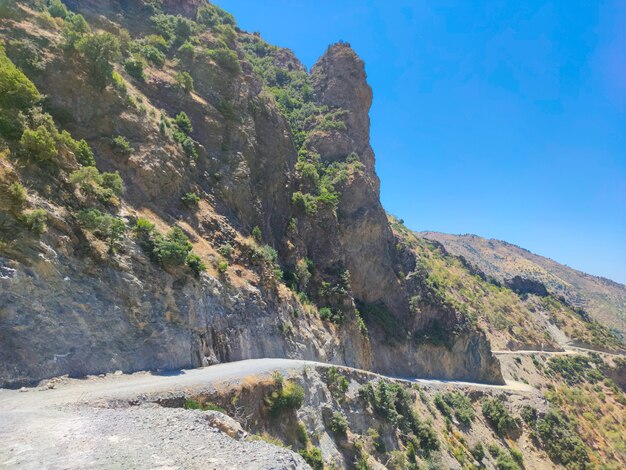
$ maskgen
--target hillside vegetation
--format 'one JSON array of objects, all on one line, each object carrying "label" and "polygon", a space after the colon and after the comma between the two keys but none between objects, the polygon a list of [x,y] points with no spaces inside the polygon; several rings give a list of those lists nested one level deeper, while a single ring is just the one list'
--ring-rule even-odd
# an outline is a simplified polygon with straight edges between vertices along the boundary
[{"label": "hillside vegetation", "polygon": [[[626,348],[613,319],[623,306],[619,286],[578,274],[529,256],[542,275],[536,278],[506,264],[500,268],[486,248],[467,256],[432,236],[417,236],[383,210],[369,135],[372,95],[363,62],[346,42],[330,45],[309,72],[292,53],[240,29],[231,14],[204,0],[0,0],[0,386],[16,388],[56,376],[82,377],[117,372],[177,370],[253,358],[297,358],[348,366],[393,377],[418,377],[503,385],[506,379],[527,383],[522,388],[423,388],[329,370],[295,378],[280,376],[192,396],[169,404],[197,412],[227,412],[261,439],[293,447],[312,468],[521,468],[616,469],[624,465],[624,366],[614,355],[514,355],[517,350],[560,351],[574,345],[619,354]],[[599,298],[616,308],[604,311]]]}]

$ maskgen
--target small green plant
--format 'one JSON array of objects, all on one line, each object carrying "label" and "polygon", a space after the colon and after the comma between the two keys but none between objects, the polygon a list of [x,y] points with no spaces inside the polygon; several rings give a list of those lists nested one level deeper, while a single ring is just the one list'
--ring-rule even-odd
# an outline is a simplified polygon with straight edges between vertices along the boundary
[{"label": "small green plant", "polygon": [[219,254],[225,258],[230,259],[233,253],[233,246],[228,243],[227,243],[223,245],[218,249]]},{"label": "small green plant", "polygon": [[193,130],[191,122],[188,116],[185,112],[181,111],[174,119],[174,122],[179,128],[182,131],[186,134],[190,134]]},{"label": "small green plant", "polygon": [[300,450],[299,453],[303,458],[311,467],[314,470],[324,470],[324,462],[322,456],[321,449],[314,447],[309,448]]},{"label": "small green plant", "polygon": [[200,198],[197,194],[192,192],[189,192],[184,194],[181,198],[181,200],[186,206],[191,207],[195,207],[199,204]]},{"label": "small green plant", "polygon": [[46,229],[46,224],[48,213],[43,209],[36,209],[31,211],[23,213],[21,217],[21,220],[28,230],[38,235],[40,235],[44,233]]},{"label": "small green plant", "polygon": [[88,209],[80,212],[77,216],[78,221],[83,228],[92,231],[101,238],[108,241],[109,253],[114,253],[116,244],[123,236],[127,229],[126,223],[121,219],[105,213],[100,212],[98,209]]},{"label": "small green plant", "polygon": [[79,187],[84,194],[88,195],[92,195],[96,197],[103,203],[115,203],[114,196],[120,196],[123,192],[123,183],[121,177],[118,172],[112,173],[100,173],[95,166],[85,166],[71,173],[68,180]]},{"label": "small green plant", "polygon": [[260,243],[262,242],[262,233],[261,229],[257,226],[255,226],[252,231],[252,236],[256,242]]},{"label": "small green plant", "polygon": [[35,129],[25,129],[20,140],[20,146],[25,154],[30,158],[39,162],[55,160],[58,155],[57,145],[53,135],[44,125],[41,125]]},{"label": "small green plant", "polygon": [[129,58],[124,61],[124,70],[132,77],[141,82],[144,82],[146,78],[144,68],[145,68],[145,64],[143,60],[134,56]]},{"label": "small green plant", "polygon": [[7,193],[9,197],[14,208],[21,209],[25,204],[27,200],[27,193],[23,185],[18,182],[13,182],[7,189]]},{"label": "small green plant", "polygon": [[477,461],[481,463],[485,456],[484,446],[480,443],[477,443],[471,450],[471,453],[476,460]]},{"label": "small green plant", "polygon": [[191,249],[192,245],[187,237],[180,228],[174,226],[166,236],[158,234],[154,240],[154,246],[153,253],[158,262],[167,266],[174,266],[184,264]]},{"label": "small green plant", "polygon": [[307,446],[310,442],[310,440],[304,423],[300,421],[296,429],[296,436],[301,445]]},{"label": "small green plant", "polygon": [[176,72],[175,79],[178,86],[184,93],[189,94],[194,91],[194,81],[191,75],[185,71],[180,72]]},{"label": "small green plant", "polygon": [[523,466],[523,456],[522,452],[518,449],[512,446],[509,450],[511,456],[514,461],[521,467]]},{"label": "small green plant", "polygon": [[459,392],[447,392],[443,394],[437,393],[434,399],[434,403],[443,415],[451,418],[453,414],[462,424],[469,426],[474,417],[474,411],[471,403],[469,399]]},{"label": "small green plant", "polygon": [[62,18],[66,18],[68,14],[68,10],[60,0],[50,0],[49,3],[48,10],[52,17]]},{"label": "small green plant", "polygon": [[119,39],[109,33],[103,33],[87,35],[80,39],[76,45],[76,49],[85,57],[88,72],[92,79],[93,84],[100,89],[104,89],[113,79],[113,64],[121,55]]},{"label": "small green plant", "polygon": [[186,137],[183,141],[181,145],[187,157],[194,161],[198,159],[198,154],[195,143],[194,142],[190,137]]},{"label": "small green plant", "polygon": [[226,272],[228,269],[229,265],[227,261],[223,260],[219,262],[217,268],[219,273],[222,274],[226,273]]},{"label": "small green plant", "polygon": [[518,430],[519,425],[516,419],[511,415],[502,399],[498,397],[495,397],[491,399],[487,398],[482,401],[482,411],[489,424],[501,434],[509,434]]},{"label": "small green plant", "polygon": [[70,52],[75,50],[79,41],[92,31],[83,16],[79,14],[70,13],[66,17],[61,31],[61,35],[63,38],[63,47]]},{"label": "small green plant", "polygon": [[196,276],[198,276],[207,269],[206,264],[202,261],[201,257],[194,253],[190,253],[187,255],[186,262],[187,266],[193,271]]},{"label": "small green plant", "polygon": [[304,391],[302,387],[295,382],[286,380],[279,381],[275,380],[278,389],[274,391],[265,398],[265,402],[270,412],[273,416],[277,416],[286,411],[294,410],[299,408],[302,406],[304,398]]},{"label": "small green plant", "polygon": [[334,412],[331,418],[330,423],[330,428],[333,433],[338,436],[346,436],[348,427],[348,421],[342,413],[338,412]]},{"label": "small green plant", "polygon": [[119,153],[125,156],[130,156],[133,152],[133,148],[127,139],[123,135],[119,135],[112,139],[112,145],[115,150]]},{"label": "small green plant", "polygon": [[293,193],[292,198],[292,205],[299,211],[309,216],[314,216],[317,212],[317,204],[315,196],[308,193],[303,193],[298,191]]}]

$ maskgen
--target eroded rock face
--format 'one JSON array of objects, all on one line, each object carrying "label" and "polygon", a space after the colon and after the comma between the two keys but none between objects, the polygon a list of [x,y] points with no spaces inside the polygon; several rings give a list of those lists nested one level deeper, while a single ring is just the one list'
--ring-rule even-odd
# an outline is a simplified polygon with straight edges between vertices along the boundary
[{"label": "eroded rock face", "polygon": [[348,44],[340,43],[330,47],[314,66],[311,73],[319,104],[334,109],[340,108],[345,110],[344,118],[346,129],[333,132],[316,133],[308,144],[321,155],[322,160],[333,161],[339,156],[345,158],[354,152],[365,166],[365,170],[351,178],[343,189],[339,205],[339,237],[355,298],[368,303],[383,302],[399,316],[409,310],[406,293],[393,268],[393,253],[394,239],[379,198],[379,180],[374,169],[374,155],[369,142],[369,111],[372,101],[372,91],[367,81],[363,62]]},{"label": "eroded rock face", "polygon": [[[297,153],[289,124],[237,47],[242,72],[230,75],[211,58],[199,54],[187,66],[195,81],[195,93],[185,94],[175,87],[174,70],[152,71],[143,83],[132,82],[133,92],[148,106],[144,113],[128,105],[126,96],[110,87],[100,93],[90,86],[79,64],[71,55],[58,54],[34,80],[51,104],[71,117],[66,127],[77,138],[85,138],[94,150],[101,171],[120,171],[126,190],[119,207],[111,210],[131,222],[141,214],[159,222],[161,231],[184,222],[187,235],[204,250],[204,258],[217,265],[217,248],[230,242],[240,247],[255,225],[263,234],[259,245],[269,244],[286,260],[294,253],[313,258],[320,271],[345,266],[349,275],[341,307],[350,314],[341,326],[322,320],[314,313],[304,313],[294,294],[275,281],[271,268],[261,270],[240,254],[230,276],[204,275],[199,277],[160,268],[143,253],[132,235],[126,238],[116,257],[99,255],[75,220],[76,207],[66,207],[72,188],[62,177],[58,182],[68,193],[46,205],[51,213],[48,231],[36,242],[31,237],[2,258],[0,273],[0,387],[65,374],[78,376],[115,370],[174,369],[256,357],[287,357],[312,359],[397,374],[498,381],[502,379],[484,337],[468,331],[446,346],[412,343],[413,335],[437,322],[452,331],[458,324],[457,315],[435,304],[422,308],[420,316],[410,312],[408,300],[418,288],[399,274],[399,265],[414,269],[416,260],[396,250],[396,240],[379,199],[379,182],[369,141],[369,114],[372,98],[363,63],[347,44],[332,45],[312,70],[311,79],[318,104],[341,113],[346,128],[311,131],[305,145],[325,162],[344,161],[353,153],[364,167],[343,181],[337,209],[320,208],[316,218],[299,218],[297,235],[289,240],[285,234],[295,211],[291,204]],[[122,18],[132,34],[141,37],[147,30],[143,2],[89,1],[67,3],[103,28]],[[373,326],[368,335],[361,332],[353,311],[359,302],[384,305],[406,332],[404,344],[389,346],[384,332]],[[160,111],[166,119],[184,111],[190,119],[199,156],[194,162],[159,124]],[[199,1],[164,2],[169,11],[190,16]],[[132,156],[120,156],[110,143],[116,135],[123,135],[133,146]],[[190,190],[203,195],[202,207],[190,210],[181,204],[181,195]],[[292,53],[281,51],[276,63],[288,70],[304,71]],[[28,24],[16,36],[43,35]],[[2,31],[3,39],[12,39],[11,32]],[[60,44],[58,33],[51,42]]]}]

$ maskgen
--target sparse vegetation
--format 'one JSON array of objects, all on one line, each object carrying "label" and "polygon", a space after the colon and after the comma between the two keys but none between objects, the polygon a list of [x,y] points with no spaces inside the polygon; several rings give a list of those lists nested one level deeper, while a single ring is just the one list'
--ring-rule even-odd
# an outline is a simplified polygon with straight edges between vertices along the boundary
[{"label": "sparse vegetation", "polygon": [[43,209],[35,209],[35,210],[24,212],[21,216],[21,221],[27,229],[36,234],[39,235],[43,234],[46,230],[46,224],[48,213]]},{"label": "sparse vegetation", "polygon": [[348,422],[346,418],[342,413],[338,412],[334,412],[331,418],[330,423],[330,429],[336,436],[345,437],[347,433],[348,427]]},{"label": "sparse vegetation", "polygon": [[180,72],[176,72],[175,79],[178,86],[182,91],[188,94],[194,91],[194,81],[191,75],[185,71]]},{"label": "sparse vegetation", "polygon": [[450,418],[454,415],[458,421],[464,425],[469,426],[474,418],[474,412],[471,401],[465,396],[459,392],[446,392],[442,394],[437,393],[434,399],[434,403],[443,415]]},{"label": "sparse vegetation", "polygon": [[118,39],[111,34],[105,33],[94,34],[85,36],[76,43],[76,49],[85,57],[88,71],[94,85],[102,90],[113,81],[113,63],[121,57],[120,44]]},{"label": "sparse vegetation", "polygon": [[307,449],[303,449],[299,451],[300,454],[306,462],[310,465],[313,470],[324,470],[324,462],[322,456],[321,450],[315,447],[311,447]]},{"label": "sparse vegetation", "polygon": [[506,435],[516,431],[519,429],[519,423],[510,413],[504,401],[499,397],[495,397],[493,398],[485,398],[482,402],[482,410],[483,414],[489,423],[496,431],[502,435]]},{"label": "sparse vegetation", "polygon": [[133,152],[133,148],[129,141],[122,135],[119,135],[112,139],[112,145],[115,150],[120,154],[124,156],[130,156]]},{"label": "sparse vegetation", "polygon": [[297,409],[302,406],[304,398],[304,391],[302,387],[293,381],[284,379],[280,374],[275,374],[275,382],[276,390],[265,397],[265,403],[271,415],[278,416],[283,413]]},{"label": "sparse vegetation", "polygon": [[200,197],[196,193],[192,192],[189,192],[184,194],[181,198],[181,200],[186,206],[191,207],[196,207],[200,201]]},{"label": "sparse vegetation", "polygon": [[127,226],[124,220],[109,214],[103,213],[97,209],[92,208],[79,212],[77,218],[81,226],[88,230],[93,232],[98,236],[108,242],[108,249],[109,253],[114,254],[117,242],[123,237],[127,230]]}]

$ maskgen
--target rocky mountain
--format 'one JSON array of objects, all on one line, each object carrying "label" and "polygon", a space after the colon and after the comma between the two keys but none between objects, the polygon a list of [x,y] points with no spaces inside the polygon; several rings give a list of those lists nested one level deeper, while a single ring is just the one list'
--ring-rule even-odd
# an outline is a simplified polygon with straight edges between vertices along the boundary
[{"label": "rocky mountain", "polygon": [[[352,468],[476,468],[522,468],[522,446],[531,466],[585,468],[599,462],[624,462],[622,355],[624,340],[571,299],[540,279],[499,277],[439,242],[414,234],[382,208],[369,133],[372,97],[363,62],[347,42],[330,45],[309,72],[293,54],[239,28],[231,14],[204,0],[0,0],[0,387],[16,388],[58,376],[79,377],[149,371],[160,373],[257,358],[291,358],[327,363],[323,371],[289,370],[293,377],[237,377],[241,382],[168,399],[167,394],[149,399],[130,388],[122,401],[101,401],[94,406],[125,407],[139,404],[204,409],[209,398],[249,431],[269,441],[289,444],[316,470],[328,465]],[[477,383],[446,394],[394,382],[391,377],[447,379]],[[107,429],[132,421],[126,412],[98,413],[80,409],[80,419],[89,424],[96,414]],[[196,425],[209,429],[201,414],[171,413],[178,433]],[[0,390],[13,427],[24,424],[8,390]],[[570,359],[573,344],[607,353]],[[161,420],[169,412],[137,411],[150,422]],[[494,445],[487,457],[473,431]],[[354,367],[342,376],[327,364]],[[535,410],[523,424],[523,405]],[[289,455],[288,460],[301,469],[302,458]],[[590,422],[604,419],[593,437]],[[577,401],[584,393],[593,398],[581,405]],[[43,389],[53,389],[60,379],[52,379]],[[100,440],[104,427],[88,434]],[[232,449],[267,448],[233,444]],[[151,439],[140,425],[136,435]],[[551,441],[566,443],[554,450]]]},{"label": "rocky mountain", "polygon": [[[48,10],[38,1],[5,4],[1,30],[6,93],[17,98],[4,101],[3,114],[11,124],[3,127],[2,190],[2,269],[1,330],[2,383],[9,384],[65,374],[77,375],[110,371],[187,367],[253,357],[283,356],[325,360],[393,374],[437,376],[501,382],[501,373],[483,332],[436,296],[415,296],[430,289],[422,275],[407,276],[416,266],[416,253],[397,250],[397,239],[381,205],[373,152],[369,143],[369,109],[372,97],[362,62],[347,43],[331,45],[309,73],[291,52],[271,46],[255,35],[238,30],[231,15],[203,2],[81,1],[56,2]],[[431,331],[446,331],[446,342],[432,341]]]},{"label": "rocky mountain", "polygon": [[421,232],[419,236],[440,242],[450,254],[462,257],[486,275],[517,290],[528,290],[549,293],[565,300],[566,303],[584,311],[588,315],[613,329],[623,337],[626,333],[626,286],[602,277],[592,276],[533,253],[517,246],[500,240],[482,238],[475,235],[452,235],[435,232]]}]

